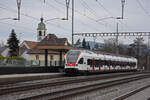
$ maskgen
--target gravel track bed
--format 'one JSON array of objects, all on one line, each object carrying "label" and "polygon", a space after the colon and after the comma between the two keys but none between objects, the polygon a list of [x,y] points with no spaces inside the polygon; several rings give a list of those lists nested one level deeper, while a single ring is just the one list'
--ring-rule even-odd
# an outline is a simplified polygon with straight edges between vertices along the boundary
[{"label": "gravel track bed", "polygon": [[78,79],[82,79],[83,78],[84,79],[88,77],[88,78],[101,77],[107,77],[113,75],[119,75],[132,74],[132,72],[128,72],[130,73],[117,73],[107,74],[103,74],[88,76],[82,76],[72,77],[68,77],[54,78],[48,79],[36,80],[24,82],[20,82],[11,84],[4,85],[0,85],[0,90],[10,88],[23,87],[24,86],[36,84],[43,84],[51,82],[63,81],[68,80]]},{"label": "gravel track bed", "polygon": [[[33,96],[47,93],[60,91],[61,90],[73,88],[84,86],[97,83],[104,82],[108,81],[108,79],[103,80],[105,79],[97,81],[93,81],[87,82],[77,83],[66,85],[56,86],[44,88],[34,89],[35,90],[24,91],[16,93],[13,93],[6,95],[1,96],[1,100],[13,100],[17,99],[22,98]],[[42,84],[40,83],[50,82],[50,81],[52,82],[69,79],[79,79],[83,78],[83,79],[88,77],[89,78],[93,78],[98,75],[94,75],[92,76],[86,76],[74,77],[60,78],[54,79],[38,80],[32,82],[22,82],[20,83],[14,84],[14,88],[17,84],[17,86],[21,85],[25,85],[25,84],[26,83],[26,85],[28,84],[36,83],[37,85],[37,83]],[[107,74],[101,74],[101,76],[109,76],[112,74],[107,75],[109,74],[105,75]],[[135,76],[135,75],[129,75],[131,76]],[[120,79],[118,78],[113,78],[116,79]],[[118,72],[116,75],[118,74],[119,76]],[[136,77],[137,76],[139,75],[136,75]],[[11,83],[10,86],[11,88]],[[110,79],[109,80],[110,82]]]},{"label": "gravel track bed", "polygon": [[113,98],[115,98],[126,93],[142,87],[146,85],[149,85],[150,83],[150,78],[145,78],[147,79],[143,79],[132,82],[126,83],[121,85],[113,86],[115,87],[106,88],[102,90],[94,91],[95,92],[86,93],[86,94],[75,97],[64,99],[67,100],[116,100]]},{"label": "gravel track bed", "polygon": [[[93,81],[87,82],[77,83],[66,85],[56,86],[45,88],[36,89],[27,91],[20,92],[18,93],[14,93],[2,96],[1,95],[1,100],[14,100],[24,98],[38,95],[43,94],[54,92],[55,92],[67,89],[80,87],[93,84],[104,82],[110,81],[123,78],[122,76],[121,78],[117,77],[119,78],[105,79],[97,81]],[[140,76],[138,75],[132,75],[129,77],[134,76]],[[45,97],[43,100],[49,99]],[[38,99],[41,100],[41,99],[42,98]]]}]

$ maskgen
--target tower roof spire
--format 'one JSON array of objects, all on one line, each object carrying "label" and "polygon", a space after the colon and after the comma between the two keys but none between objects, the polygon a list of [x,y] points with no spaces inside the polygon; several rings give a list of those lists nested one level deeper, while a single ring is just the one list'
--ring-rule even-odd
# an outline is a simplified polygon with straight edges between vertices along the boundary
[{"label": "tower roof spire", "polygon": [[40,19],[42,23],[44,19],[44,18],[42,16]]},{"label": "tower roof spire", "polygon": [[38,26],[37,30],[46,30],[46,25],[44,23],[44,18],[42,16],[40,19],[41,22],[38,24]]}]

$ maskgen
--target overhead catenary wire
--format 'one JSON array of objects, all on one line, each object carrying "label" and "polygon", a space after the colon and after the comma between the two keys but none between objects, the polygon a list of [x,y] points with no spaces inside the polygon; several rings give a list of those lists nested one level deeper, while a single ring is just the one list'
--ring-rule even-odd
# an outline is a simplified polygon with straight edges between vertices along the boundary
[{"label": "overhead catenary wire", "polygon": [[89,12],[98,18],[101,16],[98,16],[96,12],[90,7],[89,6],[84,0],[82,0],[82,4],[85,8],[89,10]]},{"label": "overhead catenary wire", "polygon": [[[107,13],[109,15],[114,18],[115,18],[111,12],[106,8],[105,7],[101,2],[98,2],[102,0],[96,0],[96,1],[100,7],[104,9]],[[119,20],[118,19],[119,23],[120,23],[126,27],[126,28],[130,29],[130,27],[126,24]]]},{"label": "overhead catenary wire", "polygon": [[[22,26],[18,25],[20,26],[17,25],[17,28],[21,28],[19,29],[26,31],[34,32],[34,30],[30,28]],[[8,23],[2,22],[0,22],[0,24],[5,24],[10,26],[14,26],[12,27],[16,26],[16,25]]]},{"label": "overhead catenary wire", "polygon": [[[47,1],[46,3],[48,6],[61,13],[64,14],[64,12],[57,7],[56,7]],[[89,25],[88,25],[81,20],[77,22],[81,23],[83,26],[86,26],[91,29],[95,30],[99,30],[100,29]],[[71,16],[69,14],[69,19],[71,19]],[[66,5],[62,5],[62,4],[60,5],[64,7]],[[58,3],[58,2],[57,1],[57,3]],[[71,8],[70,7],[70,9],[71,9]]]},{"label": "overhead catenary wire", "polygon": [[[74,11],[79,14],[85,17],[86,17],[91,20],[95,22],[97,21],[93,18],[83,14],[79,11],[75,9]],[[53,1],[55,1],[59,4],[65,6],[64,4],[59,1],[55,0]],[[101,23],[101,25],[105,25],[103,24]],[[70,9],[72,9],[71,6]],[[98,21],[97,23],[99,23]]]},{"label": "overhead catenary wire", "polygon": [[149,18],[150,16],[149,12],[145,9],[139,0],[136,0],[140,7]]},{"label": "overhead catenary wire", "polygon": [[[31,19],[35,19],[33,20],[39,21],[39,18],[34,17],[30,15],[22,13],[19,13],[22,15]],[[0,5],[0,8],[8,11],[13,13],[17,13],[17,11],[16,10],[10,9],[7,7],[8,8],[2,7]],[[60,26],[59,27],[60,29],[64,30],[66,29]],[[56,27],[58,28],[58,26],[54,24],[51,26]],[[49,22],[49,24],[50,24],[50,23]]]},{"label": "overhead catenary wire", "polygon": [[[97,22],[97,20],[91,17],[86,15],[75,9],[74,11],[80,15],[85,17],[90,20],[100,25],[105,26],[103,27],[109,28],[107,27],[106,26],[105,24],[101,22]],[[54,1],[63,6],[65,6],[62,2],[55,0]],[[72,9],[71,6],[70,9]]]}]

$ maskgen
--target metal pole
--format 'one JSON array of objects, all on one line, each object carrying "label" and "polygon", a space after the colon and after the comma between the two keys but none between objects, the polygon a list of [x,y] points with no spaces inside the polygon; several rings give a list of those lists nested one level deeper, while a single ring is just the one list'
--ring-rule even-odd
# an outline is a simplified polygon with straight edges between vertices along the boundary
[{"label": "metal pole", "polygon": [[72,0],[72,45],[74,45],[74,0]]},{"label": "metal pole", "polygon": [[116,27],[117,28],[116,31],[117,35],[116,36],[116,54],[119,54],[118,47],[118,21]]},{"label": "metal pole", "polygon": [[140,65],[140,56],[139,58],[140,54],[139,56],[140,50],[140,43],[137,44],[138,48],[137,46],[137,51],[138,55],[137,53],[138,58],[137,56],[138,60],[138,68],[141,69],[142,69]]},{"label": "metal pole", "polygon": [[21,0],[17,0],[18,13],[18,20],[20,20],[20,10],[21,4]]},{"label": "metal pole", "polygon": [[147,56],[147,70],[150,70],[149,65],[149,48],[150,36],[148,36],[148,42],[147,47],[148,51]]},{"label": "metal pole", "polygon": [[45,67],[48,67],[48,49],[45,49]]},{"label": "metal pole", "polygon": [[122,20],[124,16],[124,5],[122,3]]}]

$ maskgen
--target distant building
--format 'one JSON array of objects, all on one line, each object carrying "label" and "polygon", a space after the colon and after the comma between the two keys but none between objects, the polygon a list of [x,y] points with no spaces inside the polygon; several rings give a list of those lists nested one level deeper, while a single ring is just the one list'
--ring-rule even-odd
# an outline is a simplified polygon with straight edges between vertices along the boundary
[{"label": "distant building", "polygon": [[41,18],[40,21],[42,21],[38,24],[37,33],[37,41],[27,41],[29,40],[23,41],[23,42],[20,46],[19,51],[19,55],[23,57],[28,60],[30,60],[29,53],[28,55],[29,50],[34,49],[32,48],[36,48],[35,47],[38,43],[39,42],[43,39],[44,39],[44,38],[46,35],[46,26],[43,21],[45,19]]},{"label": "distant building", "polygon": [[[64,50],[64,47],[71,46],[68,41],[67,38],[59,38],[55,35],[54,34],[50,34],[46,35],[46,26],[43,21],[45,19],[41,18],[40,20],[42,21],[38,24],[37,33],[37,41],[29,41],[27,40],[23,42],[20,46],[20,48],[19,52],[20,56],[24,57],[25,59],[34,61],[38,63],[39,65],[44,66],[45,64],[44,65],[45,59],[45,53],[44,49],[39,49],[38,46],[43,47],[48,49],[48,65],[54,66],[58,66],[60,64],[59,60],[60,62],[60,52],[58,51],[62,49],[63,50]],[[65,52],[63,51],[61,52],[62,55],[61,58],[63,62],[64,58]],[[54,46],[51,48],[49,48],[49,46]],[[58,50],[53,50],[58,48],[60,49]]]},{"label": "distant building", "polygon": [[[48,34],[44,39],[39,42],[35,48],[31,49],[28,53],[30,57],[30,60],[39,61],[40,65],[44,66],[45,60],[45,51],[41,49],[38,49],[37,46],[40,46],[48,49],[48,66],[59,66],[60,56],[60,55],[59,51],[53,50],[54,49],[58,47],[63,50],[64,48],[62,47],[66,46],[70,46],[70,44],[69,44],[67,39],[65,38],[58,38],[56,35],[52,34]],[[65,52],[62,52],[62,61],[64,61],[64,58]],[[53,46],[53,49],[49,48],[49,46]]]}]

